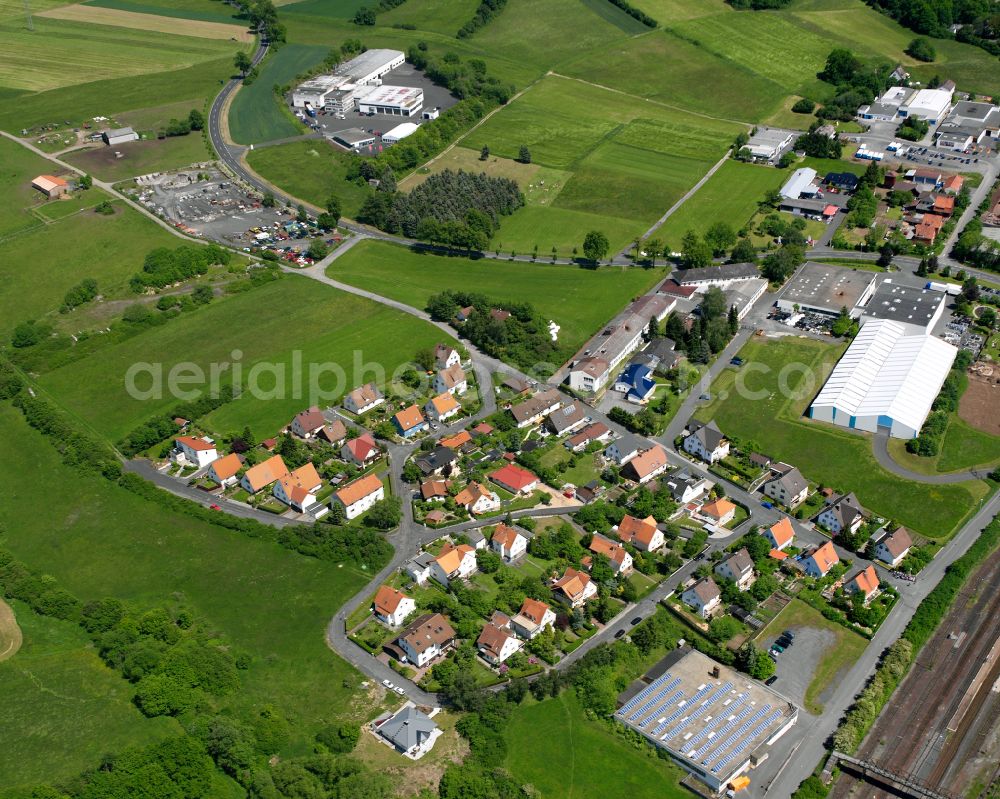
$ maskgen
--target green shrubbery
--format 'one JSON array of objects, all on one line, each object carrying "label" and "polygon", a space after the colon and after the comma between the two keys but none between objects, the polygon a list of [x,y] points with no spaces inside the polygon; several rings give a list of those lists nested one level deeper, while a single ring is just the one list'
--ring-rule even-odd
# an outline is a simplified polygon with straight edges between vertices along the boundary
[{"label": "green shrubbery", "polygon": [[178,417],[190,421],[195,420],[232,401],[235,392],[231,386],[221,388],[218,397],[205,396],[193,401],[181,403],[170,411],[157,416],[147,421],[129,433],[119,442],[118,447],[127,457],[131,457],[177,434],[178,428],[174,421]]},{"label": "green shrubbery", "polygon": [[204,246],[182,245],[172,250],[166,247],[159,247],[149,252],[145,257],[142,271],[131,278],[130,286],[134,292],[140,293],[149,287],[161,288],[175,282],[180,282],[206,273],[211,265],[228,265],[233,255],[230,251],[217,245],[211,244]]}]

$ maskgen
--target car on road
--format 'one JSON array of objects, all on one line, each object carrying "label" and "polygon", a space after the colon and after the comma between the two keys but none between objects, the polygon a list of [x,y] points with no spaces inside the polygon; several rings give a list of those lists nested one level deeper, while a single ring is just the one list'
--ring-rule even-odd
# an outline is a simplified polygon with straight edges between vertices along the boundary
[{"label": "car on road", "polygon": [[623,629],[615,633],[614,637],[615,639],[619,639],[625,635],[625,630]]},{"label": "car on road", "polygon": [[391,690],[395,687],[393,683],[386,679],[385,678],[382,682],[383,686]]},{"label": "car on road", "polygon": [[397,694],[401,695],[405,695],[405,692],[403,688],[397,686],[393,689]]},{"label": "car on road", "polygon": [[736,356],[730,359],[730,363],[731,365],[739,367],[743,365],[746,362],[740,357]]},{"label": "car on road", "polygon": [[644,619],[640,616],[637,616],[632,619],[630,623],[633,627],[634,626],[640,623]]},{"label": "car on road", "polygon": [[217,504],[212,504],[210,505],[210,509],[218,511],[221,511],[221,507]]},{"label": "car on road", "polygon": [[777,675],[772,675],[771,677],[767,678],[766,682],[765,680],[765,685],[769,686],[774,684],[778,679]]},{"label": "car on road", "polygon": [[773,503],[772,503],[768,501],[762,501],[761,504],[764,508],[771,509],[773,509]]},{"label": "car on road", "polygon": [[705,401],[711,401],[712,398],[710,393],[704,393],[700,395],[699,399]]}]

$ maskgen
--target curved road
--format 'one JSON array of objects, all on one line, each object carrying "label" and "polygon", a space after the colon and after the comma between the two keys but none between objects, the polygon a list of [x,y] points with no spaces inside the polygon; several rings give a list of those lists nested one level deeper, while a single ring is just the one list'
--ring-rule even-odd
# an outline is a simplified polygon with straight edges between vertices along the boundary
[{"label": "curved road", "polygon": [[894,460],[888,449],[889,436],[883,432],[873,435],[873,451],[876,461],[885,469],[900,477],[915,482],[927,484],[947,484],[985,478],[990,468],[984,469],[982,473],[976,470],[929,475],[914,472],[904,467]]}]

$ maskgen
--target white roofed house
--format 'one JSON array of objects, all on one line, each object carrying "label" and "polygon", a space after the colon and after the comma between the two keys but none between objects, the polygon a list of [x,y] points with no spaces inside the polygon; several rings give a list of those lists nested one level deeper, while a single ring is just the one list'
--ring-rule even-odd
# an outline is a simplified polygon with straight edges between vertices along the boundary
[{"label": "white roofed house", "polygon": [[176,462],[194,465],[200,469],[210,464],[219,457],[214,442],[204,438],[198,438],[190,436],[183,436],[175,439],[175,451],[173,457]]},{"label": "white roofed house", "polygon": [[808,167],[803,167],[796,170],[779,190],[782,197],[790,199],[811,198],[820,194],[820,189],[815,183],[817,176],[816,170]]},{"label": "white roofed house", "polygon": [[753,583],[755,579],[754,563],[749,554],[748,550],[744,547],[731,554],[716,565],[714,571],[718,576],[734,581],[739,591],[746,591]]},{"label": "white roofed house", "polygon": [[713,464],[723,459],[729,455],[730,443],[713,420],[706,424],[693,420],[688,424],[689,434],[683,441],[683,447],[684,451],[697,457],[708,463]]}]

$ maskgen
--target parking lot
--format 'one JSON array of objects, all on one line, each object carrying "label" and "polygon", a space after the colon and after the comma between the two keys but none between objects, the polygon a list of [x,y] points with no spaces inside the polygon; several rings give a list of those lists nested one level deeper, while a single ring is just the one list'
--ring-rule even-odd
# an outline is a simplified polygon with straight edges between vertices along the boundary
[{"label": "parking lot", "polygon": [[[805,707],[806,692],[824,652],[835,643],[836,636],[828,630],[809,627],[793,627],[792,631],[795,637],[791,645],[775,656],[776,672],[777,680],[772,684],[773,688],[800,706]],[[774,645],[780,635],[773,635],[756,641],[759,648],[766,651]]]},{"label": "parking lot", "polygon": [[[401,123],[409,121],[419,125],[423,121],[420,115],[413,117],[394,116],[381,114],[368,115],[355,111],[346,112],[341,119],[332,112],[320,111],[315,119],[306,116],[303,110],[294,108],[289,104],[291,111],[315,130],[331,140],[336,133],[351,128],[359,128],[375,135],[380,135]],[[384,76],[382,80],[384,85],[422,88],[424,93],[423,107],[421,113],[437,108],[443,111],[455,105],[459,101],[445,88],[437,85],[410,64],[405,63]],[[371,154],[377,154],[380,148],[391,145],[378,143],[372,147]],[[367,148],[358,152],[368,154]]]}]

